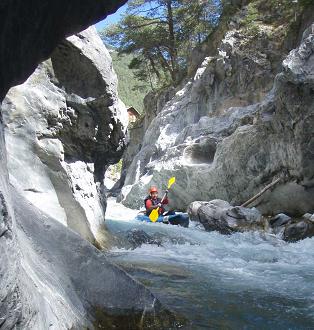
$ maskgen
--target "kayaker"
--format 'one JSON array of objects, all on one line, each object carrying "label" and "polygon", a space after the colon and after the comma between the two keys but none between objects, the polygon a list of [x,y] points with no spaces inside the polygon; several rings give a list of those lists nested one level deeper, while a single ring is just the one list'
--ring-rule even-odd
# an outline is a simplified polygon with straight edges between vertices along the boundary
[{"label": "kayaker", "polygon": [[156,186],[151,186],[149,190],[149,195],[146,197],[144,201],[146,210],[146,215],[149,216],[153,209],[159,208],[158,212],[160,216],[161,215],[165,212],[164,205],[168,204],[169,202],[167,195],[168,197],[168,190],[165,191],[165,196],[162,201],[158,196],[158,190]]},{"label": "kayaker", "polygon": [[164,204],[165,205],[169,203],[168,196],[168,190],[166,190],[163,198],[161,200],[158,196],[158,190],[156,186],[151,186],[149,190],[149,195],[145,198],[144,202],[146,210],[146,215],[141,217],[141,221],[147,221],[151,222],[150,215],[153,210],[158,208],[158,212],[159,216],[156,222],[162,222],[166,224],[179,225],[185,227],[189,227],[189,218],[187,214],[183,213],[177,213],[172,210],[165,212]]}]

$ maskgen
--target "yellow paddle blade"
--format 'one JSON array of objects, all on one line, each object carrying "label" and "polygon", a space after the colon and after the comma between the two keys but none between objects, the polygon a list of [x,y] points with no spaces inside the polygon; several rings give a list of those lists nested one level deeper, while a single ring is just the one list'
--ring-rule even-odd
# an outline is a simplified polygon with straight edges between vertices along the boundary
[{"label": "yellow paddle blade", "polygon": [[155,209],[153,209],[149,216],[149,217],[152,222],[156,222],[159,216],[159,211],[158,213],[159,208]]},{"label": "yellow paddle blade", "polygon": [[176,181],[175,177],[171,177],[168,182],[168,189],[173,185],[171,184],[175,183],[175,179]]}]

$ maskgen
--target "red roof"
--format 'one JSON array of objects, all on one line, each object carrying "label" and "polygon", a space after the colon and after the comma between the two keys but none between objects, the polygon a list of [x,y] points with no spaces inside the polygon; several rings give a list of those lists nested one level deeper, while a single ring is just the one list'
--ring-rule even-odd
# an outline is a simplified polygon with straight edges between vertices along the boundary
[{"label": "red roof", "polygon": [[140,115],[140,113],[133,107],[129,107],[127,110],[128,113],[133,115],[137,117],[141,116]]}]

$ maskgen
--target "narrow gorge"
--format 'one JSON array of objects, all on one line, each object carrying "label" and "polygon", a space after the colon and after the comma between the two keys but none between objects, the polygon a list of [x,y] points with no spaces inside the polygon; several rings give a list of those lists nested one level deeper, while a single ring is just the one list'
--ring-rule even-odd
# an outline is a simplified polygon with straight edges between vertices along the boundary
[{"label": "narrow gorge", "polygon": [[118,99],[116,89],[116,77],[112,69],[110,58],[95,30],[91,29],[65,39],[69,35],[86,29],[90,25],[112,13],[126,1],[92,1],[88,3],[40,1],[33,1],[31,8],[26,2],[8,0],[1,3],[1,47],[0,54],[1,97],[2,101],[1,110],[0,249],[0,329],[91,329],[110,328],[175,327],[176,323],[173,314],[163,307],[149,291],[112,263],[90,243],[99,247],[107,243],[103,228],[106,200],[104,195],[103,176],[109,164],[118,161],[124,151],[126,122],[124,118],[125,107]]},{"label": "narrow gorge", "polygon": [[[144,111],[134,123],[130,123],[130,104],[124,103],[118,93],[118,79],[114,66],[119,64],[118,55],[114,63],[101,33],[92,25],[121,9],[121,18],[143,1],[34,1],[30,4],[19,0],[3,0],[0,6],[0,102],[0,329],[273,329],[313,329],[314,220],[314,3],[307,0],[247,0],[199,1],[200,6],[208,4],[219,10],[205,38],[189,49],[186,66],[174,83],[167,79],[163,86],[150,77],[145,88],[153,88],[144,98]],[[153,185],[161,194],[168,188],[169,210],[179,212],[189,223],[189,227],[170,225],[168,220],[155,223],[143,210],[145,198]],[[197,4],[184,1],[160,0],[143,2],[146,13],[156,5],[176,8],[173,24],[188,13],[179,10]],[[109,167],[119,162],[120,178],[113,187],[105,186]],[[164,60],[176,66],[173,52],[168,59],[165,50],[158,49]],[[131,85],[133,89],[137,78],[144,80],[138,71]],[[135,57],[137,47],[130,42],[131,53]],[[137,221],[139,214],[149,222]]]},{"label": "narrow gorge", "polygon": [[[125,156],[126,165],[124,186],[119,197],[123,204],[130,207],[139,207],[150,185],[164,186],[170,176],[175,176],[177,180],[171,200],[176,209],[186,210],[191,202],[219,199],[230,202],[233,206],[240,205],[277,179],[282,179],[274,188],[252,203],[250,207],[256,206],[262,214],[269,216],[285,213],[293,217],[299,217],[307,213],[313,213],[314,206],[313,173],[313,87],[312,83],[313,65],[313,6],[294,12],[288,2],[269,4],[258,1],[250,1],[239,6],[227,23],[223,20],[209,40],[210,44],[194,50],[189,72],[193,75],[181,88],[168,90],[155,99],[146,100],[149,116],[131,130],[131,142]],[[255,22],[249,22],[251,8],[257,8],[261,18]],[[197,60],[202,64],[197,69],[195,64]],[[212,45],[218,45],[215,50],[208,48]],[[310,224],[309,235],[314,235]]]}]

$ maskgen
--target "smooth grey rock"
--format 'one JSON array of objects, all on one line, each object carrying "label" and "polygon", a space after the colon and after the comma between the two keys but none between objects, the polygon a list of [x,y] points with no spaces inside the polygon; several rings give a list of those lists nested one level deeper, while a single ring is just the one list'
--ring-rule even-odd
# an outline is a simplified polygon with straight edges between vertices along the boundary
[{"label": "smooth grey rock", "polygon": [[0,241],[0,318],[2,319],[0,327],[4,329],[10,329],[14,328],[15,324],[21,320],[22,316],[21,308],[23,300],[23,290],[22,293],[17,276],[19,272],[19,248],[16,239],[16,234],[14,212],[12,206],[12,202],[9,187],[9,177],[7,169],[7,161],[2,120],[0,116],[0,226],[1,230]]},{"label": "smooth grey rock", "polygon": [[[31,328],[48,329],[52,323],[53,329],[86,328],[94,329],[105,328],[121,328],[137,329],[151,327],[156,329],[163,328],[176,328],[174,316],[162,306],[158,300],[145,288],[133,279],[118,267],[109,262],[103,253],[99,251],[75,233],[37,209],[24,199],[17,190],[12,192],[15,197],[15,210],[18,228],[18,241],[21,247],[21,258],[22,262],[20,271],[17,275],[19,282],[29,289],[28,304],[38,312],[29,315],[29,319],[22,321],[21,327],[27,327],[31,324]],[[26,304],[24,312],[28,312]]]},{"label": "smooth grey rock", "polygon": [[282,213],[280,214],[279,214],[269,220],[269,223],[272,228],[283,226],[285,225],[293,219],[289,216]]},{"label": "smooth grey rock", "polygon": [[47,214],[76,231],[83,237],[92,242],[96,241],[101,244],[105,239],[103,232],[104,215],[106,203],[103,191],[104,172],[109,164],[118,161],[125,147],[125,134],[127,123],[126,109],[117,97],[117,78],[112,68],[112,62],[108,52],[94,28],[90,28],[74,36],[70,37],[57,47],[50,59],[41,64],[27,82],[10,90],[2,105],[3,116],[6,127],[6,140],[8,152],[8,161],[11,183],[24,190],[27,199]]},{"label": "smooth grey rock", "polygon": [[256,209],[250,209],[238,206],[232,207],[228,202],[221,200],[214,200],[209,202],[201,202],[197,201],[190,204],[188,210],[189,218],[193,221],[197,221],[201,223],[207,231],[217,231],[223,234],[230,234],[234,232],[259,229],[265,225],[261,213]]},{"label": "smooth grey rock", "polygon": [[[0,103],[11,86],[22,83],[35,69],[39,62],[48,58],[55,47],[67,36],[85,29],[91,24],[113,12],[121,5],[126,2],[125,0],[113,1],[105,1],[93,0],[88,2],[66,1],[51,1],[44,3],[40,0],[33,1],[32,6],[23,1],[2,0],[1,4],[0,19],[2,28],[0,30]],[[16,227],[13,209],[14,197],[10,194],[7,166],[6,149],[4,140],[3,121],[2,115],[0,112],[0,185],[1,207],[5,209],[5,216],[0,216],[0,221],[3,234],[0,238],[0,316],[2,329],[12,329],[20,326],[23,319],[30,329],[35,327],[27,321],[38,311],[28,300],[33,291],[16,279],[20,271],[20,248],[16,240]]]}]

